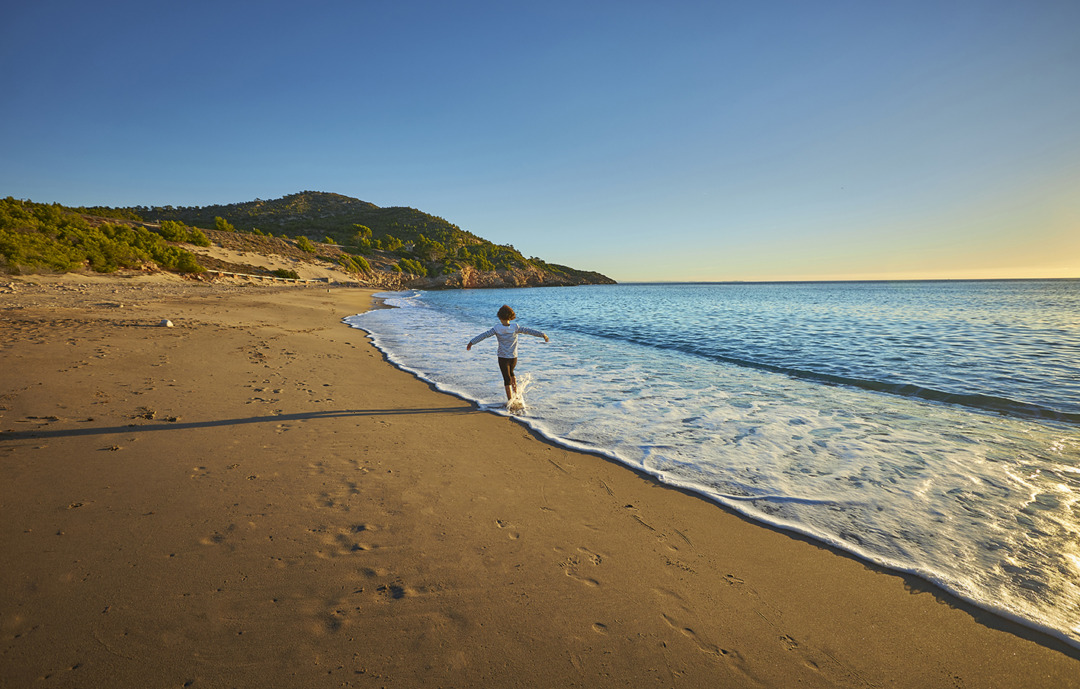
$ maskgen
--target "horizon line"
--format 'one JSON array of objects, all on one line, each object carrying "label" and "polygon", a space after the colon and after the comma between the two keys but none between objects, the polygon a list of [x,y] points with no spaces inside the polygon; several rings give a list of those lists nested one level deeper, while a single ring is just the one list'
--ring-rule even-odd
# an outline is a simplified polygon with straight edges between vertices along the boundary
[{"label": "horizon line", "polygon": [[617,284],[636,284],[641,285],[658,284],[766,284],[789,283],[878,283],[901,282],[974,282],[1035,281],[1075,281],[1080,280],[1080,275],[1073,277],[1004,277],[982,278],[828,278],[752,279],[730,280],[620,280]]}]

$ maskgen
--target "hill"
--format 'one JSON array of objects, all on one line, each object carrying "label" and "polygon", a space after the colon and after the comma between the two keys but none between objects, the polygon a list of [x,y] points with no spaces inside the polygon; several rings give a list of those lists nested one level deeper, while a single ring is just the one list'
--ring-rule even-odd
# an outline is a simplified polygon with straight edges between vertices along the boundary
[{"label": "hill", "polygon": [[[223,260],[207,247],[190,246],[195,236],[215,248],[266,256],[289,257],[292,261],[329,263],[346,273],[351,282],[385,288],[438,288],[606,284],[615,282],[596,272],[579,270],[524,256],[511,245],[497,245],[464,230],[442,218],[404,207],[382,208],[358,199],[326,192],[303,192],[276,199],[201,207],[148,206],[72,208],[6,199],[0,217],[0,256],[10,270],[68,270],[82,266],[98,270],[140,266],[155,260],[146,250],[130,253],[126,261],[98,261],[78,248],[88,244],[76,235],[111,233],[105,240],[95,239],[91,244],[132,241],[137,237],[147,247],[159,239],[179,247],[186,272],[195,273],[203,269],[246,272],[260,267]],[[41,254],[43,241],[51,247],[46,253],[66,255],[63,261],[37,260],[28,245],[34,243]]]}]

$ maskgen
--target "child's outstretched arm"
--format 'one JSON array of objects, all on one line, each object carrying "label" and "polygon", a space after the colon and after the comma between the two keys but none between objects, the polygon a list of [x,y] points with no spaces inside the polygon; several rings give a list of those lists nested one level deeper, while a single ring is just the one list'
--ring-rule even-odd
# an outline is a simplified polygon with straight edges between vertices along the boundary
[{"label": "child's outstretched arm", "polygon": [[544,338],[545,342],[549,342],[550,338],[543,332],[521,326],[519,326],[518,331],[519,332],[537,337]]},{"label": "child's outstretched arm", "polygon": [[473,338],[467,345],[467,351],[471,351],[471,347],[481,341],[496,334],[495,328],[492,328],[487,331]]}]

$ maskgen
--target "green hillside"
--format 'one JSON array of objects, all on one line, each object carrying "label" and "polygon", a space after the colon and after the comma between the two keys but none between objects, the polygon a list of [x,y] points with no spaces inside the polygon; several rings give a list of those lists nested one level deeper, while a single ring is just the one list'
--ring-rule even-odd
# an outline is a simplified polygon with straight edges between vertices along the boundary
[{"label": "green hillside", "polygon": [[523,269],[532,268],[589,282],[613,282],[600,274],[548,263],[538,258],[527,258],[510,245],[497,245],[466,231],[444,219],[409,207],[382,208],[368,202],[334,193],[306,191],[276,199],[200,207],[136,207],[124,209],[99,209],[108,212],[136,215],[147,221],[173,220],[195,227],[221,227],[220,217],[238,231],[293,237],[305,237],[314,242],[321,242],[328,238],[359,255],[370,255],[375,252],[388,252],[400,255],[406,262],[403,269],[414,274],[429,276],[451,273],[466,265],[482,271]]},{"label": "green hillside", "polygon": [[175,244],[208,244],[208,235],[221,245],[230,237],[275,240],[247,246],[251,251],[279,254],[287,250],[336,264],[362,282],[385,284],[391,275],[395,284],[436,288],[462,286],[609,284],[615,282],[603,275],[525,257],[511,245],[497,245],[464,230],[442,218],[404,207],[382,208],[354,198],[323,192],[303,192],[278,199],[201,207],[91,207],[73,208],[7,198],[0,205],[0,270],[17,271],[90,269],[104,272],[153,262],[166,270],[197,272],[212,267],[205,256],[191,254]]}]

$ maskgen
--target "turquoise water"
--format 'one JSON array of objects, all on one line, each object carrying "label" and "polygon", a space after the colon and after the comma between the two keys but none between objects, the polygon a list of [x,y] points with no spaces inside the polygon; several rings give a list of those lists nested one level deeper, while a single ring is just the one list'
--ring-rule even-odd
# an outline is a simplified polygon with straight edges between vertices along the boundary
[{"label": "turquoise water", "polygon": [[499,413],[504,398],[491,339],[466,352],[464,343],[495,323],[494,313],[503,302],[514,306],[523,325],[546,331],[553,342],[522,336],[518,371],[529,379],[527,424],[558,443],[602,453],[767,523],[798,531],[890,568],[917,574],[968,600],[1080,646],[1080,281],[624,285],[569,288],[394,293],[386,302],[400,308],[376,310],[345,320],[368,331],[391,361],[444,389]]}]

